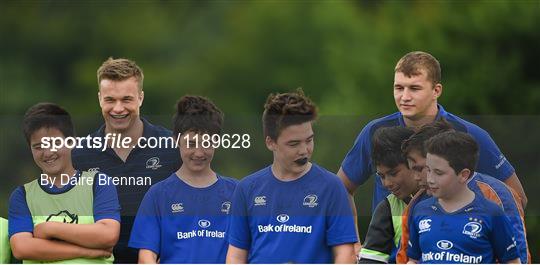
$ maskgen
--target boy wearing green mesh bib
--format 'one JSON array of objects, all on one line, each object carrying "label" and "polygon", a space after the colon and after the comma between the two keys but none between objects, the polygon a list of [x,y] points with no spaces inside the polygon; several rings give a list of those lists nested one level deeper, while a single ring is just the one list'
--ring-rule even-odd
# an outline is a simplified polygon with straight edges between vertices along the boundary
[{"label": "boy wearing green mesh bib", "polygon": [[70,115],[63,109],[57,105],[49,103],[41,103],[32,107],[26,112],[23,122],[23,131],[31,150],[34,161],[41,170],[40,177],[15,189],[10,198],[9,207],[9,236],[13,255],[25,263],[53,262],[64,263],[112,263],[111,251],[118,239],[120,224],[119,207],[115,185],[103,185],[96,180],[108,177],[102,173],[96,172],[79,171],[73,168],[70,149],[64,146],[53,151],[44,144],[48,140],[62,141],[75,135]]}]

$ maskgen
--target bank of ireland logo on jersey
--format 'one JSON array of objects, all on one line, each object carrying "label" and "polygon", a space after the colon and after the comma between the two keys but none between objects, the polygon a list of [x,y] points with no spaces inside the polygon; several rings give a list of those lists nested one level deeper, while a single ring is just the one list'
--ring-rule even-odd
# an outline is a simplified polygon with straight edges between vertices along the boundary
[{"label": "bank of ireland logo on jersey", "polygon": [[231,206],[231,202],[227,201],[225,202],[223,202],[221,206],[221,212],[228,214],[229,214]]},{"label": "bank of ireland logo on jersey", "polygon": [[160,161],[159,157],[150,157],[146,162],[146,169],[150,169],[155,170],[163,166],[160,163],[159,165]]},{"label": "bank of ireland logo on jersey", "polygon": [[276,219],[278,222],[283,223],[287,222],[289,220],[289,216],[286,214],[281,214],[277,216]]},{"label": "bank of ireland logo on jersey", "polygon": [[317,203],[318,197],[314,194],[310,194],[306,196],[305,197],[303,201],[303,206],[308,206],[306,207],[313,208],[315,207],[319,204]]},{"label": "bank of ireland logo on jersey", "polygon": [[171,205],[172,214],[173,213],[183,212],[184,210],[183,204],[181,203],[175,203]]},{"label": "bank of ireland logo on jersey", "polygon": [[206,228],[210,227],[211,223],[210,221],[203,219],[202,219],[198,221],[198,225],[202,228]]},{"label": "bank of ireland logo on jersey", "polygon": [[254,199],[254,206],[265,206],[266,204],[266,196],[256,196]]},{"label": "bank of ireland logo on jersey", "polygon": [[482,231],[481,219],[480,221],[475,218],[472,222],[468,222],[468,223],[464,225],[463,231],[462,233],[469,236],[470,238],[475,239],[481,236],[480,232]]},{"label": "bank of ireland logo on jersey", "polygon": [[431,230],[430,229],[431,224],[430,224],[432,220],[430,219],[421,219],[418,226],[419,230],[419,233],[427,232]]},{"label": "bank of ireland logo on jersey", "polygon": [[452,248],[453,247],[453,243],[451,241],[447,240],[439,240],[437,243],[437,247],[442,250],[448,250]]}]

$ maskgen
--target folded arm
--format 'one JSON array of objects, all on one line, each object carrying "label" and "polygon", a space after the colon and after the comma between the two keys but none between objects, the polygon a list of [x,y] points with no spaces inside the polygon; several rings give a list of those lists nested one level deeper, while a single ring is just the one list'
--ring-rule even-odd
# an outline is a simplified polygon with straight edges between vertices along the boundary
[{"label": "folded arm", "polygon": [[50,261],[71,259],[78,258],[92,258],[111,257],[111,252],[106,250],[87,248],[66,242],[36,238],[29,232],[21,232],[13,235],[10,239],[10,243],[12,248],[12,252],[15,257],[20,260],[33,260]]},{"label": "folded arm", "polygon": [[46,222],[38,224],[34,229],[34,236],[43,239],[57,239],[83,247],[98,249],[109,249],[115,246],[119,238],[120,224],[118,221],[111,219],[103,219],[91,224],[72,224],[56,222]]}]

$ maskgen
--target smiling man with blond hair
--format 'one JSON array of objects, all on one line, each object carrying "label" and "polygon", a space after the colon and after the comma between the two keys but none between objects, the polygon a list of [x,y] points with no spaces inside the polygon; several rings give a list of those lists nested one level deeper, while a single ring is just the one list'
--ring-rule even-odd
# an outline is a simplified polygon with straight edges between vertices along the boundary
[{"label": "smiling man with blond hair", "polygon": [[[161,146],[157,148],[151,148],[147,146],[139,146],[138,143],[148,143],[149,138],[172,137],[172,132],[165,128],[153,124],[139,114],[144,100],[144,92],[143,87],[144,75],[142,70],[134,61],[121,58],[117,59],[109,58],[97,69],[98,91],[98,98],[104,123],[96,132],[89,135],[93,138],[100,138],[104,144],[107,137],[113,136],[122,139],[131,139],[131,144],[126,148],[115,146],[106,146],[105,150],[94,148],[88,148],[87,142],[83,142],[83,149],[74,149],[73,160],[77,167],[86,170],[91,169],[105,172],[114,178],[119,179],[134,177],[138,178],[151,179],[151,183],[157,183],[176,171],[180,167],[179,150],[174,146]],[[128,185],[117,185],[119,201],[122,208],[122,223],[120,239],[114,253],[118,263],[137,263],[137,251],[127,246],[132,225],[140,203],[150,185]]]}]

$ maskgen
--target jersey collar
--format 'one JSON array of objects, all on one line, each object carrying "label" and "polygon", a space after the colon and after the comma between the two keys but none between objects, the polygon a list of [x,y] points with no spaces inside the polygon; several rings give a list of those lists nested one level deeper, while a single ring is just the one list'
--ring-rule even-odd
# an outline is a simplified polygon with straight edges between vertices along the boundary
[{"label": "jersey collar", "polygon": [[[437,114],[435,120],[439,120],[439,119],[443,118],[447,119],[448,114],[445,109],[444,109],[442,105],[438,104],[437,105],[438,109]],[[406,127],[405,121],[404,121],[402,113],[398,111],[399,117],[399,125],[402,126]]]}]

